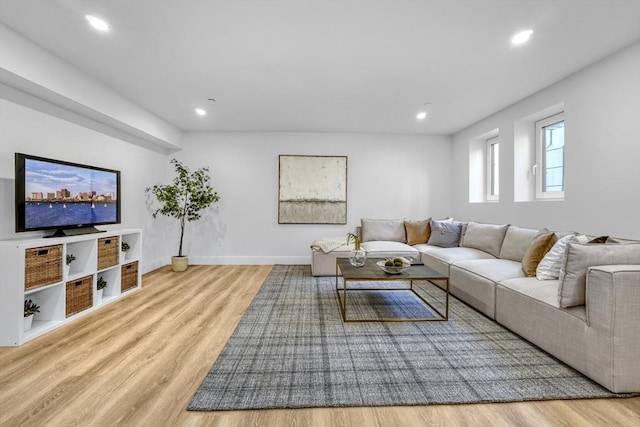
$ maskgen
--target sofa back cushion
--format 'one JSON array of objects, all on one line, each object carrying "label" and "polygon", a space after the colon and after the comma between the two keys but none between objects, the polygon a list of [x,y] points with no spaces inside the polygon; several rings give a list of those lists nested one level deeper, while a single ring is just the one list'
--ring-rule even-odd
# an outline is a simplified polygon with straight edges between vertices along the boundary
[{"label": "sofa back cushion", "polygon": [[509,225],[508,224],[502,225],[486,224],[473,222],[469,222],[467,226],[466,231],[462,240],[460,246],[468,247],[478,249],[488,253],[499,258],[502,245]]},{"label": "sofa back cushion", "polygon": [[424,220],[405,220],[404,222],[406,234],[406,241],[408,245],[422,244],[426,244],[428,241],[431,233],[431,229],[430,224],[431,218]]},{"label": "sofa back cushion", "polygon": [[569,242],[567,246],[566,253],[560,275],[560,284],[558,290],[559,305],[563,308],[571,307],[585,304],[586,296],[586,281],[587,269],[592,266],[626,264],[640,264],[640,244],[580,244]]},{"label": "sofa back cushion", "polygon": [[539,230],[518,227],[511,225],[507,229],[501,249],[499,258],[512,260],[514,261],[521,262],[525,252],[529,247],[535,237],[539,234]]},{"label": "sofa back cushion", "polygon": [[404,243],[406,242],[406,237],[404,221],[403,219],[373,219],[361,218],[362,234],[362,242],[373,241],[394,241]]},{"label": "sofa back cushion", "polygon": [[431,220],[431,232],[428,244],[430,245],[444,247],[457,247],[459,246],[462,227],[463,223],[450,220],[441,220],[443,221]]}]

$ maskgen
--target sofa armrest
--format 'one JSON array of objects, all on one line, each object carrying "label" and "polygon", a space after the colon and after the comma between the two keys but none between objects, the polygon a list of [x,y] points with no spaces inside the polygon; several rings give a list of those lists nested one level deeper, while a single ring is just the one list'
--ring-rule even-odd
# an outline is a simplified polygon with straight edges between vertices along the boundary
[{"label": "sofa armrest", "polygon": [[[589,267],[587,274],[586,296],[587,316],[587,321],[590,327],[599,334],[608,337],[609,344],[602,348],[594,349],[594,352],[603,351],[609,353],[611,376],[609,380],[612,385],[610,389],[616,392],[634,390],[640,390],[640,372],[637,368],[637,358],[640,353],[640,265],[608,265]],[[597,343],[592,343],[597,347]]]},{"label": "sofa armrest", "polygon": [[590,326],[600,326],[607,329],[622,328],[633,326],[636,333],[640,334],[640,265],[605,265],[589,267],[587,272],[586,283],[586,296],[587,320]]}]

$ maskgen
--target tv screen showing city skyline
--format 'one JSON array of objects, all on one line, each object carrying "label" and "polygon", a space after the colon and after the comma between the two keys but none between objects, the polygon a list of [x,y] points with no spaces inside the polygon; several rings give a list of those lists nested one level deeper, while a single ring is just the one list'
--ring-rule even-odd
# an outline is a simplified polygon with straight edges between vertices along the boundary
[{"label": "tv screen showing city skyline", "polygon": [[24,161],[24,224],[27,229],[35,229],[48,227],[59,227],[111,223],[118,222],[118,183],[119,175],[118,171],[101,170],[97,168],[78,166],[55,161],[33,159],[27,157]]}]

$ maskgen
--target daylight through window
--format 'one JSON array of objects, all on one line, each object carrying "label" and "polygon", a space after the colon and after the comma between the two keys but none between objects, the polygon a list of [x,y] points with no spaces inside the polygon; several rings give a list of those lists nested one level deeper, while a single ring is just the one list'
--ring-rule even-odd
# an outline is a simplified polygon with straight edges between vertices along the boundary
[{"label": "daylight through window", "polygon": [[564,155],[565,139],[564,132],[565,128],[564,123],[564,112],[536,122],[536,129],[537,162],[535,170],[536,176],[536,196],[539,198],[564,198]]},{"label": "daylight through window", "polygon": [[487,200],[499,200],[499,141],[498,137],[494,137],[487,140]]}]

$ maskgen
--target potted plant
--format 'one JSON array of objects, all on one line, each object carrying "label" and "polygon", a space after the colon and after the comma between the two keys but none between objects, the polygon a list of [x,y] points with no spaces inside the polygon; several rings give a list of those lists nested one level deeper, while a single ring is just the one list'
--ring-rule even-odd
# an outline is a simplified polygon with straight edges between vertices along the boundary
[{"label": "potted plant", "polygon": [[126,256],[126,252],[130,249],[130,245],[125,241],[123,239],[121,246],[120,261],[121,263],[125,260]]},{"label": "potted plant", "polygon": [[192,172],[178,160],[172,158],[171,162],[174,166],[176,175],[171,184],[163,185],[155,185],[146,189],[147,193],[153,194],[161,205],[153,214],[154,219],[159,214],[175,218],[180,222],[180,236],[177,256],[172,256],[172,263],[173,271],[183,271],[187,269],[188,259],[183,253],[183,241],[186,222],[191,222],[200,219],[202,210],[219,201],[219,197],[210,184],[209,167],[204,167]]},{"label": "potted plant", "polygon": [[97,286],[97,292],[98,300],[101,300],[103,296],[104,289],[107,287],[107,283],[105,279],[101,276],[98,277]]},{"label": "potted plant", "polygon": [[67,277],[69,274],[70,266],[71,264],[76,258],[72,253],[70,253],[66,255],[66,269]]},{"label": "potted plant", "polygon": [[24,301],[24,331],[31,329],[32,324],[35,313],[39,312],[40,307],[36,304],[30,299]]}]

